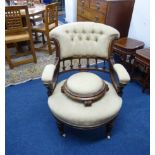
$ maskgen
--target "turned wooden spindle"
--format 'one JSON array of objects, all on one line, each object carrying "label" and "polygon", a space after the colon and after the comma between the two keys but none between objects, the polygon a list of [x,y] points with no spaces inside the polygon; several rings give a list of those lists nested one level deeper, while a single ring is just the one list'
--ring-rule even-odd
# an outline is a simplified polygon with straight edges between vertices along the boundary
[{"label": "turned wooden spindle", "polygon": [[63,69],[64,71],[66,67],[65,66],[65,60],[63,60]]},{"label": "turned wooden spindle", "polygon": [[87,58],[87,66],[89,69],[90,64],[89,66],[89,58]]},{"label": "turned wooden spindle", "polygon": [[98,63],[97,65],[98,59],[96,57],[95,62],[96,63],[95,67],[98,68]]},{"label": "turned wooden spindle", "polygon": [[103,68],[105,71],[106,67],[106,60],[104,60],[103,63]]},{"label": "turned wooden spindle", "polygon": [[69,61],[71,61],[70,68],[73,69],[72,59]]},{"label": "turned wooden spindle", "polygon": [[81,58],[79,58],[79,62],[78,67],[81,68]]}]

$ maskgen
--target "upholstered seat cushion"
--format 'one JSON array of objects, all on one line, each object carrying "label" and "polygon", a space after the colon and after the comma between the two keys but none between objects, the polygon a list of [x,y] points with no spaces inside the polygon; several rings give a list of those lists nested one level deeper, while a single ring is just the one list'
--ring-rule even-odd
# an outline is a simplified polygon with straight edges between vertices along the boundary
[{"label": "upholstered seat cushion", "polygon": [[61,92],[61,88],[65,81],[65,80],[59,83],[58,83],[53,93],[48,99],[48,105],[54,116],[60,120],[73,126],[84,127],[86,127],[85,128],[98,126],[107,122],[114,118],[118,113],[122,105],[122,101],[121,97],[118,96],[115,90],[112,85],[109,82],[105,81],[108,85],[109,89],[109,91],[105,94],[106,95],[97,101],[91,106],[87,107],[83,106],[83,104],[70,99],[66,95]]},{"label": "upholstered seat cushion", "polygon": [[93,73],[87,72],[79,72],[81,73],[77,73],[69,77],[67,81],[67,86],[69,89],[70,90],[75,93],[84,94],[84,95],[86,94],[95,93],[99,91],[104,85],[103,81],[100,77]]},{"label": "upholstered seat cushion", "polygon": [[24,32],[19,33],[12,35],[6,35],[5,37],[5,41],[7,44],[12,43],[14,43],[22,41],[30,40],[30,37],[28,32],[26,31]]},{"label": "upholstered seat cushion", "polygon": [[[45,32],[46,30],[45,24],[44,23],[40,23],[40,24],[33,26],[32,30],[35,31]],[[50,24],[49,26],[49,30],[51,30],[56,27],[55,24]]]}]

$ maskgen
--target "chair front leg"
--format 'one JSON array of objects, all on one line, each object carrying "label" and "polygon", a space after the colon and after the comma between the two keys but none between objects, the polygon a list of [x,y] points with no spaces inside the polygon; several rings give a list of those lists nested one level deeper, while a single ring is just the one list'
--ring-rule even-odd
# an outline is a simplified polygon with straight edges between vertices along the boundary
[{"label": "chair front leg", "polygon": [[44,33],[42,31],[42,38],[43,46],[46,42],[45,41]]},{"label": "chair front leg", "polygon": [[64,124],[58,120],[56,120],[56,122],[59,132],[61,136],[66,137],[66,135],[64,131]]},{"label": "chair front leg", "polygon": [[5,47],[6,57],[7,62],[9,65],[10,69],[13,69],[14,67],[13,63],[12,63],[10,54],[8,49],[6,45]]},{"label": "chair front leg", "polygon": [[50,55],[52,54],[52,50],[50,37],[49,36],[49,31],[46,35],[47,39],[48,51]]},{"label": "chair front leg", "polygon": [[122,97],[123,93],[123,90],[126,85],[127,84],[122,84],[120,82],[117,88],[117,92],[120,97]]},{"label": "chair front leg", "polygon": [[35,52],[33,40],[31,35],[30,37],[30,40],[29,41],[31,49],[31,52],[33,59],[34,62],[37,63],[37,60]]},{"label": "chair front leg", "polygon": [[106,124],[106,137],[107,139],[111,139],[111,134],[113,126],[114,119],[112,120]]},{"label": "chair front leg", "polygon": [[52,95],[53,91],[54,91],[53,88],[52,84],[44,84],[47,89],[47,93],[48,97]]}]

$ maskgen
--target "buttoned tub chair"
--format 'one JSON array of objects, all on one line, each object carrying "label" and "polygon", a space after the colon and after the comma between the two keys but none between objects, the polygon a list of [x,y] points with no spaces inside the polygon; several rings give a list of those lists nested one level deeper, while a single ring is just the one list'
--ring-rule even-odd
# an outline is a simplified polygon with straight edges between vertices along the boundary
[{"label": "buttoned tub chair", "polygon": [[[114,40],[118,39],[120,35],[117,30],[109,26],[103,24],[90,22],[74,22],[76,23],[71,23],[60,26],[52,30],[50,33],[51,40],[54,42],[56,49],[56,60],[54,64],[50,64],[45,67],[42,74],[41,78],[48,91],[48,105],[52,113],[56,120],[59,131],[62,136],[65,136],[64,125],[66,125],[77,128],[82,129],[90,129],[98,127],[105,125],[106,129],[106,136],[109,140],[111,136],[112,124],[114,120],[118,114],[121,108],[122,104],[122,99],[121,97],[124,86],[129,82],[130,78],[129,74],[124,67],[120,64],[114,64],[111,51]],[[75,71],[73,70],[79,71],[69,77],[69,78],[58,83],[57,81],[59,74],[70,71]],[[90,72],[90,70],[95,70],[101,72],[106,72],[110,73],[111,82],[106,81],[93,72]],[[103,62],[103,68],[98,65],[99,61]],[[95,64],[91,66],[91,61],[89,61],[94,59]],[[81,63],[85,61],[84,65]]]}]

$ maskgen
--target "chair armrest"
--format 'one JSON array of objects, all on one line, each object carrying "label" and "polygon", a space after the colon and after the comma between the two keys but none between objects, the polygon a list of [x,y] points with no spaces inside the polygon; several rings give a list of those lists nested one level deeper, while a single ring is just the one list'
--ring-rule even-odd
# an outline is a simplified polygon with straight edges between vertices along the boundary
[{"label": "chair armrest", "polygon": [[50,65],[46,65],[43,71],[41,79],[44,83],[48,83],[52,82],[54,74],[56,67],[54,64],[48,64]]},{"label": "chair armrest", "polygon": [[123,65],[119,64],[115,64],[114,63],[113,68],[117,75],[119,80],[119,83],[125,85],[130,81],[130,76],[126,69],[125,69]]},{"label": "chair armrest", "polygon": [[58,77],[59,71],[59,64],[60,66],[59,62],[59,58],[57,56],[54,61],[54,64],[52,64],[46,65],[42,73],[41,79],[43,82],[48,91],[47,92],[48,96],[52,95],[53,92],[55,88]]},{"label": "chair armrest", "polygon": [[128,73],[124,67],[120,64],[115,64],[115,62],[113,58],[114,57],[110,57],[110,75],[112,82],[113,85],[115,89],[119,96],[122,96],[124,87],[130,80],[130,77]]}]

